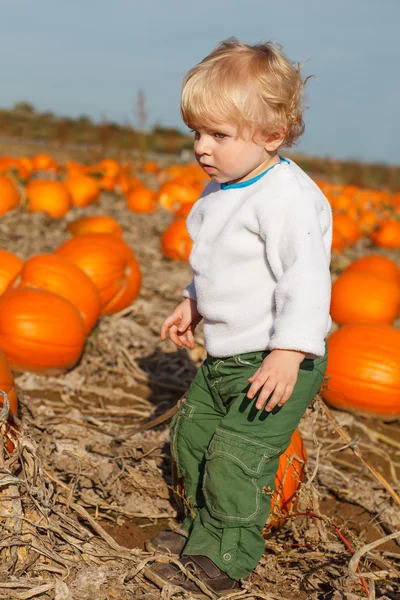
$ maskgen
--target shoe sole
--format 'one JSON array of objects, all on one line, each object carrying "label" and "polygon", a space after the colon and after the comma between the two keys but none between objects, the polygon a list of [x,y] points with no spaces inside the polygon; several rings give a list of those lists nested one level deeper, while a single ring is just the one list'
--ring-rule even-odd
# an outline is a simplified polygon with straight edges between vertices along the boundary
[{"label": "shoe sole", "polygon": [[[167,584],[173,588],[185,591],[191,594],[192,598],[201,600],[206,599],[210,600],[210,595],[207,595],[200,591],[193,592],[191,591],[189,592],[180,586],[172,584],[168,580],[163,578],[159,574],[154,572],[150,567],[143,569],[142,572],[145,578],[155,585],[160,589],[161,589]],[[222,597],[226,596],[235,592],[237,593],[241,591],[239,588],[229,590],[217,592],[210,588],[210,592],[217,595],[217,597]]]}]

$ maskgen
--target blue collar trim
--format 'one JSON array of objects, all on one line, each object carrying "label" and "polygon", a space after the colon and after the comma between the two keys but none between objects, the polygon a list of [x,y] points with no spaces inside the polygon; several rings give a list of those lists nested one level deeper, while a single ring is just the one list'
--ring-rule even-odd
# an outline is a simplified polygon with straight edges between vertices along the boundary
[{"label": "blue collar trim", "polygon": [[221,183],[221,189],[224,190],[247,187],[247,186],[251,185],[263,177],[267,173],[275,167],[283,162],[290,164],[290,161],[285,158],[280,156],[280,161],[274,165],[273,165],[266,170],[260,174],[248,180],[233,184]]}]

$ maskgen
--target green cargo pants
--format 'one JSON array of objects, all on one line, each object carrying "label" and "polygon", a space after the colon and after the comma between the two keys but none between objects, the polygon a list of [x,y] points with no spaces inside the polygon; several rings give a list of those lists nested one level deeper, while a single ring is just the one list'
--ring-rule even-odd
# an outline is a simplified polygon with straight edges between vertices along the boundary
[{"label": "green cargo pants", "polygon": [[313,360],[307,358],[301,363],[297,382],[291,397],[282,407],[276,407],[269,413],[255,408],[256,398],[249,400],[246,395],[249,386],[248,379],[261,365],[268,352],[253,352],[221,359],[208,356],[198,371],[185,399],[171,423],[171,452],[177,467],[179,477],[183,478],[185,498],[191,509],[181,527],[190,535],[183,554],[208,556],[220,569],[236,580],[247,577],[257,564],[264,550],[263,528],[269,515],[271,493],[275,488],[274,482],[280,456],[288,447],[291,437],[307,407],[319,390],[326,370],[327,356]]}]

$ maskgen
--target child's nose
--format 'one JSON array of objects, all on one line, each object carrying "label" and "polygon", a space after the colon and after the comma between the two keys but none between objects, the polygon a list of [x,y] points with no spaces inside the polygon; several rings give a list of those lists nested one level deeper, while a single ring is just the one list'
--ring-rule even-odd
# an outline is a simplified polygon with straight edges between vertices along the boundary
[{"label": "child's nose", "polygon": [[201,155],[206,154],[210,154],[211,152],[210,145],[206,137],[203,136],[196,140],[194,149],[197,154]]}]

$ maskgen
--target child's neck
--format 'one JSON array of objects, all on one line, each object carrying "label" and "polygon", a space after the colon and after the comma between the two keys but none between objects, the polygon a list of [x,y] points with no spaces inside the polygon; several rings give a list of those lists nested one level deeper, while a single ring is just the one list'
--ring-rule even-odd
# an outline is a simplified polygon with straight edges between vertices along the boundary
[{"label": "child's neck", "polygon": [[281,159],[277,152],[272,155],[268,154],[267,158],[257,167],[246,175],[238,179],[227,182],[225,185],[230,185],[243,182],[258,176],[259,175],[274,165],[279,163]]}]

